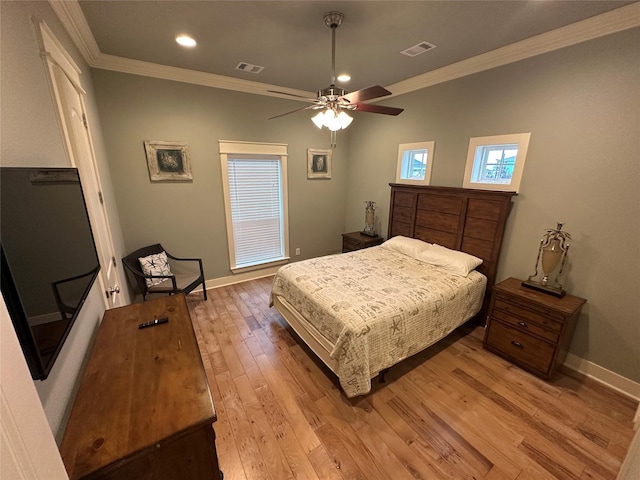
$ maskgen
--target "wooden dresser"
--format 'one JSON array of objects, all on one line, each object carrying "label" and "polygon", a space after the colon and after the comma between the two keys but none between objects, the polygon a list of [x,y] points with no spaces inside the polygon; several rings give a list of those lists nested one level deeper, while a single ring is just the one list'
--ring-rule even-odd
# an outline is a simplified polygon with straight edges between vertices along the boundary
[{"label": "wooden dresser", "polygon": [[551,378],[559,366],[564,362],[581,309],[587,300],[570,295],[559,298],[521,286],[522,281],[515,278],[510,278],[493,287],[493,291],[483,345],[487,349],[511,361],[522,368],[540,377],[547,379]]},{"label": "wooden dresser", "polygon": [[342,233],[343,240],[342,245],[342,253],[358,250],[382,244],[384,239],[378,235],[374,237],[362,234],[361,232]]},{"label": "wooden dresser", "polygon": [[[165,479],[220,479],[213,426],[216,416],[205,372],[184,296],[176,295],[114,309],[105,312],[81,382],[60,448],[61,454],[70,479],[116,479],[120,480]],[[138,329],[138,324],[167,316],[169,322],[142,329]]]}]

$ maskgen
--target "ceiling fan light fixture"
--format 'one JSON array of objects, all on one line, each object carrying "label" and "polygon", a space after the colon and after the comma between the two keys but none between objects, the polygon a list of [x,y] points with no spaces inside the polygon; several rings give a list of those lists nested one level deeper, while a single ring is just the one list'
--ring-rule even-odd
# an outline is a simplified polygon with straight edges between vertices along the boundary
[{"label": "ceiling fan light fixture", "polygon": [[354,119],[342,110],[338,113],[331,109],[327,109],[320,112],[313,117],[312,118],[313,123],[319,128],[325,127],[331,131],[336,131],[341,129],[345,129],[350,125],[353,120]]},{"label": "ceiling fan light fixture", "polygon": [[346,129],[352,122],[353,118],[344,111],[341,111],[337,118],[340,123],[342,129]]},{"label": "ceiling fan light fixture", "polygon": [[[276,118],[303,110],[320,110],[311,120],[320,129],[327,127],[331,132],[331,148],[336,147],[336,131],[345,129],[352,123],[353,119],[346,111],[360,110],[364,112],[391,115],[395,116],[401,113],[403,109],[392,107],[381,106],[364,103],[366,101],[393,94],[383,87],[376,85],[348,93],[343,89],[335,86],[335,36],[336,30],[342,23],[344,19],[344,14],[333,11],[325,14],[324,20],[327,27],[332,29],[331,80],[330,86],[317,92],[317,98],[313,99],[295,94],[273,90],[269,90],[270,93],[283,94],[301,98],[313,104],[271,118]],[[337,80],[346,81],[351,80],[345,78],[341,75]]]},{"label": "ceiling fan light fixture", "polygon": [[313,116],[312,119],[311,119],[316,126],[320,129],[324,126],[324,116],[326,112],[327,111],[322,111]]}]

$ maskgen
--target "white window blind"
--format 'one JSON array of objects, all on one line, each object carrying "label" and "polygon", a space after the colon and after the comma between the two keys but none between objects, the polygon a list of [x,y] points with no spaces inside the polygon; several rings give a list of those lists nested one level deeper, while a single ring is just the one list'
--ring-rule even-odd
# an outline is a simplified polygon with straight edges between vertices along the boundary
[{"label": "white window blind", "polygon": [[229,155],[228,166],[229,203],[230,203],[235,253],[235,268],[241,268],[280,260],[285,257],[284,240],[283,209],[281,163],[279,158],[252,158],[244,156]]}]

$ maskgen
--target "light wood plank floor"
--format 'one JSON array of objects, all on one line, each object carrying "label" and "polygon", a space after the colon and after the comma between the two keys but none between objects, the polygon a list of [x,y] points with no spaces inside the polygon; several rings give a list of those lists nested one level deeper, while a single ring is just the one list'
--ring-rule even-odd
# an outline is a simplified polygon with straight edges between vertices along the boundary
[{"label": "light wood plank floor", "polygon": [[637,403],[590,380],[560,374],[551,382],[544,382],[482,348],[482,327],[460,329],[438,344],[392,368],[384,385],[374,378],[372,394],[351,401],[341,394],[336,377],[304,346],[268,302],[272,277],[208,291],[210,300],[204,302],[199,294],[189,295],[188,302],[217,412],[216,432],[219,461],[226,480],[244,479],[361,480],[443,479],[530,480],[559,479],[615,479],[633,435],[632,422]]}]

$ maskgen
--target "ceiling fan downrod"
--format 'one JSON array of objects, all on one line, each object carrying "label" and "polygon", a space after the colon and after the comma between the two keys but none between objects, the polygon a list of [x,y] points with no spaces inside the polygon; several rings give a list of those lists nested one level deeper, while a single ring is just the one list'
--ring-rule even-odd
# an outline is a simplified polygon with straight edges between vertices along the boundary
[{"label": "ceiling fan downrod", "polygon": [[332,31],[332,52],[331,56],[332,60],[331,75],[331,86],[333,87],[335,84],[335,62],[336,30],[342,23],[344,19],[344,14],[339,12],[333,11],[325,14],[323,18],[325,23]]},{"label": "ceiling fan downrod", "polygon": [[353,119],[346,113],[350,111],[359,110],[372,113],[391,115],[399,115],[404,109],[391,107],[366,104],[365,101],[380,98],[391,94],[391,92],[380,86],[376,85],[348,93],[343,89],[335,86],[336,77],[335,72],[336,30],[344,21],[344,13],[333,11],[325,14],[323,18],[326,26],[332,29],[331,76],[331,82],[330,86],[317,92],[317,98],[313,99],[287,92],[269,90],[269,92],[302,98],[307,101],[311,102],[311,105],[269,118],[276,118],[303,110],[322,110],[312,118],[313,123],[319,128],[325,127],[331,131],[331,146],[336,147],[336,130],[348,128]]}]

